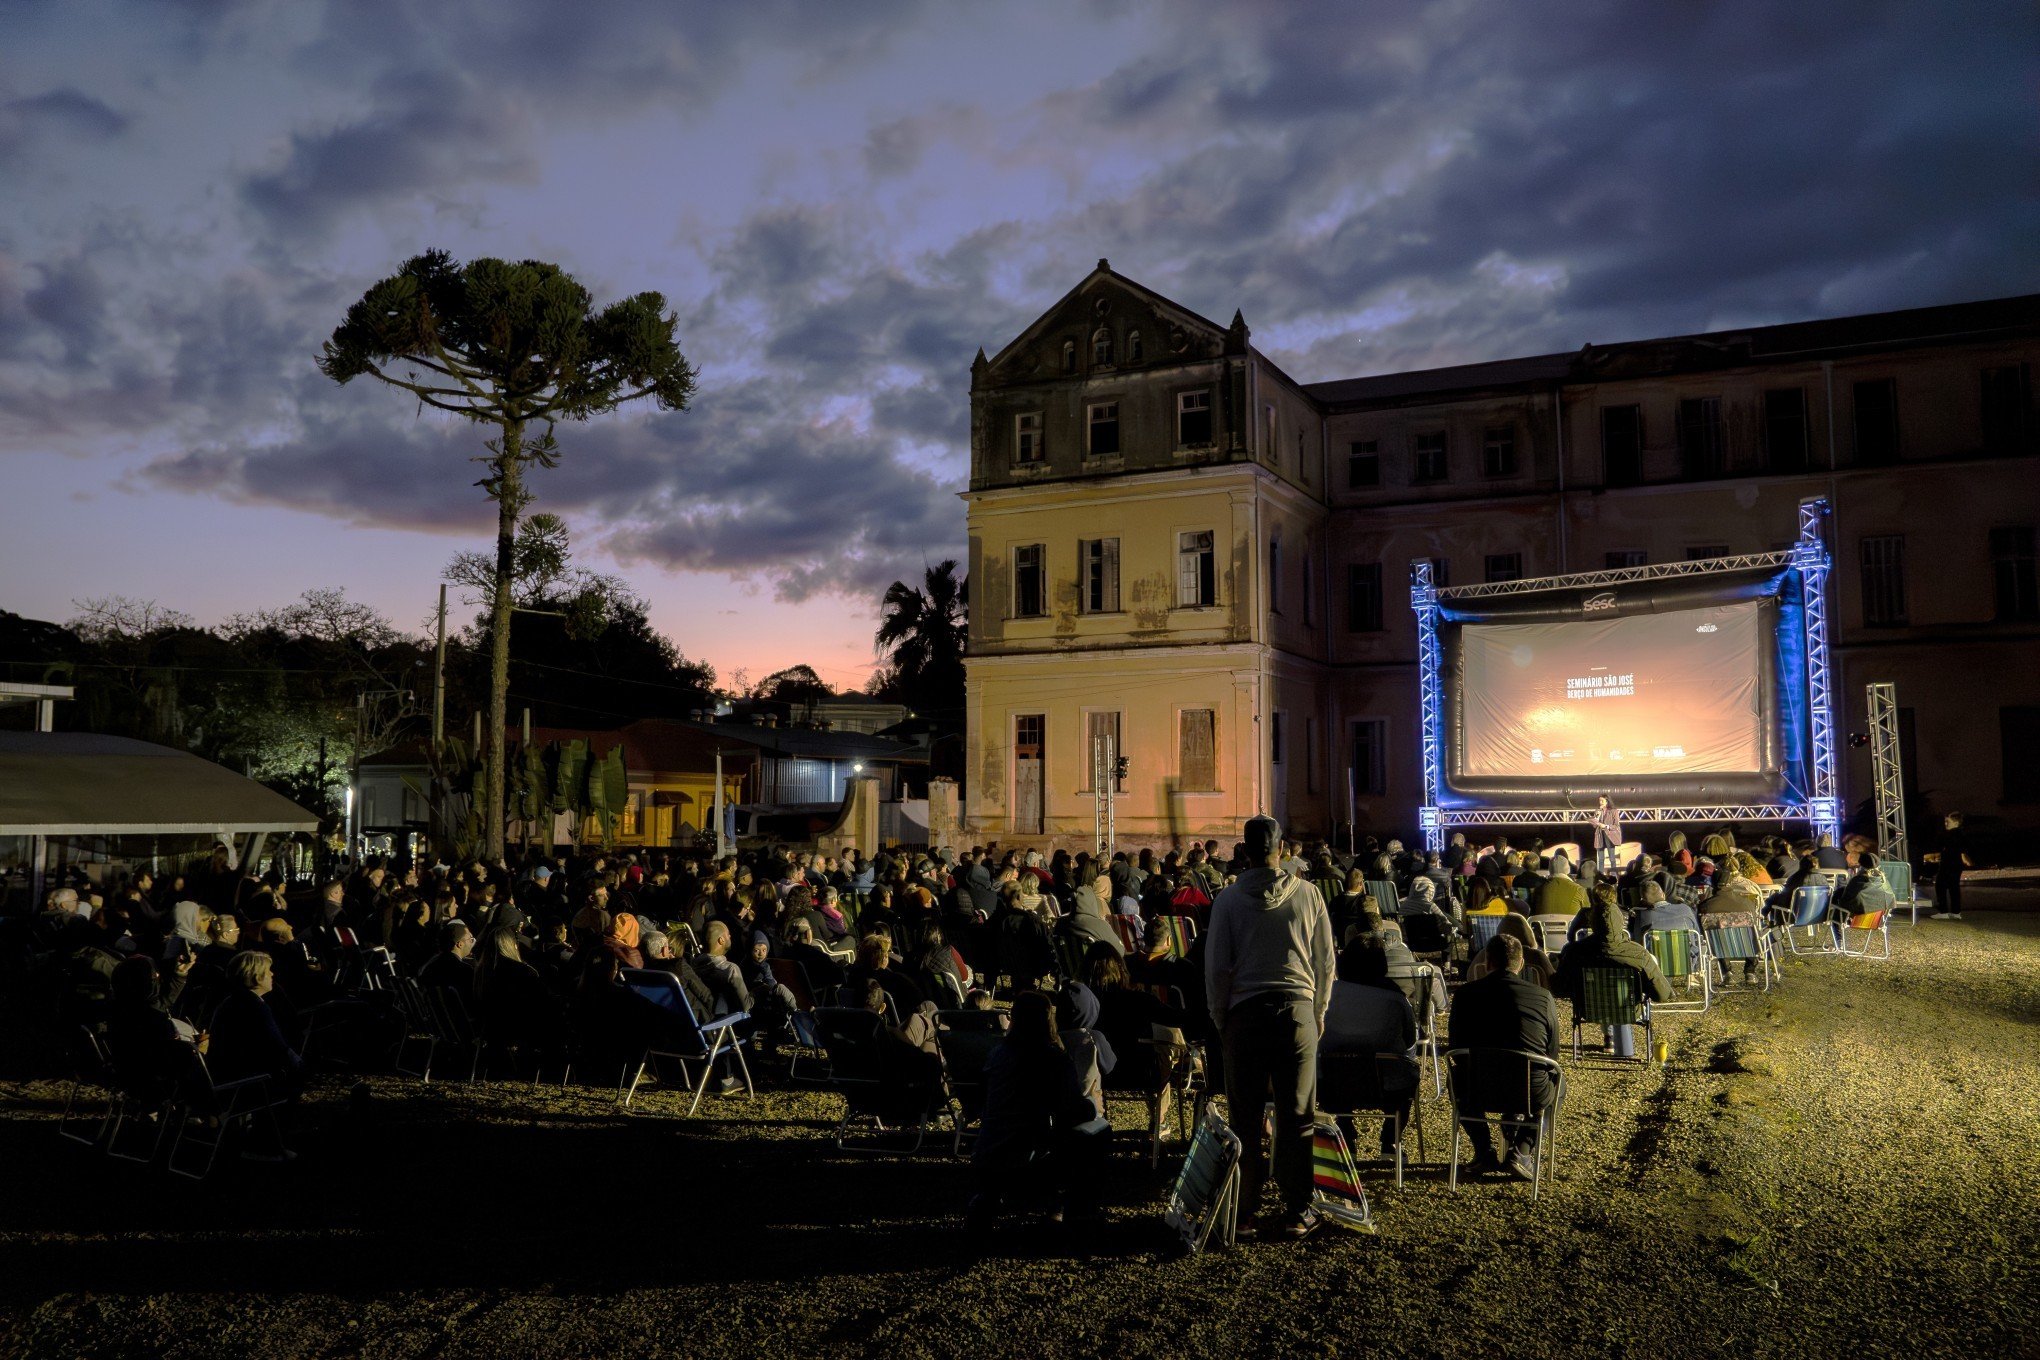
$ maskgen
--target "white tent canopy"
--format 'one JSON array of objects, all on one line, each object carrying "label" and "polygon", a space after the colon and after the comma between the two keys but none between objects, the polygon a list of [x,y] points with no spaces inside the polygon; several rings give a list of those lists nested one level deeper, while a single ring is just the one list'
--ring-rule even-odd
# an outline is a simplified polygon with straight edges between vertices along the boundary
[{"label": "white tent canopy", "polygon": [[253,780],[189,753],[128,738],[78,733],[0,732],[0,836],[56,837],[82,835],[280,833],[317,830],[318,817]]}]

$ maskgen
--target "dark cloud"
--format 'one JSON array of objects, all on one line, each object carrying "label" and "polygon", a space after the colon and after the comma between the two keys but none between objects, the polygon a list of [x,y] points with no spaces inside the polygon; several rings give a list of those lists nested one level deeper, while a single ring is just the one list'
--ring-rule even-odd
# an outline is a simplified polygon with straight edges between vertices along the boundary
[{"label": "dark cloud", "polygon": [[375,86],[374,111],[363,118],[319,131],[293,134],[281,163],[244,179],[241,196],[275,228],[291,238],[321,235],[337,227],[348,210],[419,196],[443,196],[467,184],[530,179],[536,172],[527,113],[514,92],[497,89],[464,74],[445,70],[408,69],[383,76]]},{"label": "dark cloud", "polygon": [[107,103],[74,87],[63,86],[32,96],[0,101],[0,164],[15,160],[41,144],[92,143],[106,142],[121,135],[129,127],[131,119]]}]

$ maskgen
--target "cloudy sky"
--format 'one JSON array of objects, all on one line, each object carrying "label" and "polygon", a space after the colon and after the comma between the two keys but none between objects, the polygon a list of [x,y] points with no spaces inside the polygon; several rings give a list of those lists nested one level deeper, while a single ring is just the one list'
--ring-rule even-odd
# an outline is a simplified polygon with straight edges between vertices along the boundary
[{"label": "cloudy sky", "polygon": [[878,590],[962,548],[968,365],[978,345],[994,351],[1100,258],[1209,316],[1243,309],[1261,347],[1307,381],[1697,330],[2040,291],[2040,21],[2032,4],[1393,3],[1079,0],[927,4],[909,0],[13,0],[0,11],[0,607],[61,620],[87,595],[147,596],[208,621],[335,584],[418,626],[448,557],[491,531],[470,429],[424,417],[389,389],[328,383],[311,360],[352,299],[419,249],[555,260],[604,299],[651,288],[667,295],[702,387],[690,412],[621,414],[562,431],[562,465],[535,475],[536,504],[569,518],[591,565],[627,575],[686,653],[755,675],[803,659],[841,686],[863,681]]}]

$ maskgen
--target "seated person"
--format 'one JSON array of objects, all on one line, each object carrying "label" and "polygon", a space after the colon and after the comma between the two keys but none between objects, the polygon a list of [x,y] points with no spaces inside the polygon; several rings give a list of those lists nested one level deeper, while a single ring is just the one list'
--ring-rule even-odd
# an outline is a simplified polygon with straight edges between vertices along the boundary
[{"label": "seated person", "polygon": [[810,987],[818,997],[827,997],[833,989],[847,980],[847,970],[841,960],[817,946],[811,922],[797,915],[786,923],[783,932],[782,956],[799,964],[804,971]]},{"label": "seated person", "polygon": [[[147,957],[132,956],[115,965],[110,981],[106,1041],[115,1079],[120,1090],[143,1103],[153,1105],[169,1098],[193,1069],[196,1032],[186,1023],[172,1018],[160,994],[156,967]],[[187,955],[175,967],[188,971],[193,964]]]},{"label": "seated person", "polygon": [[1466,915],[1505,915],[1509,909],[1508,902],[1500,887],[1500,880],[1477,874],[1468,880],[1466,892]]},{"label": "seated person", "polygon": [[1570,863],[1564,854],[1553,856],[1551,873],[1538,887],[1529,902],[1529,915],[1560,915],[1575,916],[1588,906],[1588,894],[1582,885],[1572,877]]},{"label": "seated person", "polygon": [[466,1003],[473,1003],[475,969],[471,957],[475,941],[473,931],[463,922],[455,920],[444,923],[440,930],[440,948],[419,972],[419,984],[428,992],[441,988],[451,989]]},{"label": "seated person", "polygon": [[[1374,1055],[1395,1055],[1400,1061],[1378,1064],[1382,1093],[1399,1122],[1407,1122],[1420,1078],[1414,1052],[1417,1036],[1416,1020],[1408,999],[1389,977],[1389,963],[1379,932],[1359,934],[1339,953],[1336,978],[1319,1043],[1320,1054],[1346,1052]],[[1320,1105],[1349,1109],[1357,1094],[1330,1089],[1320,1092]],[[1384,1156],[1392,1156],[1395,1146],[1394,1127],[1384,1121],[1379,1142]]]},{"label": "seated person", "polygon": [[966,1212],[966,1230],[982,1234],[994,1225],[1005,1202],[1042,1187],[1056,1195],[1051,1220],[1095,1215],[1096,1176],[1108,1143],[1110,1125],[1099,1119],[1057,1034],[1054,1003],[1045,993],[1028,991],[1014,1000],[1011,1028],[985,1064],[985,1109],[973,1157],[977,1188]]},{"label": "seated person", "polygon": [[1097,1028],[1100,1014],[1099,1000],[1089,987],[1073,980],[1056,993],[1058,1035],[1077,1072],[1086,1096],[1093,1104],[1096,1119],[1107,1119],[1104,1098],[1105,1079],[1117,1068],[1118,1056],[1112,1044]]},{"label": "seated person", "polygon": [[[1521,948],[1522,965],[1520,971],[1524,979],[1547,991],[1551,990],[1555,971],[1554,965],[1543,948],[1537,933],[1527,917],[1517,912],[1509,912],[1503,921],[1497,933],[1517,940]],[[1468,982],[1486,975],[1491,966],[1487,952],[1483,950],[1481,954],[1470,961],[1467,976]]]},{"label": "seated person", "polygon": [[[1589,967],[1625,967],[1639,975],[1642,990],[1649,998],[1660,1002],[1671,999],[1672,989],[1653,956],[1629,936],[1625,917],[1610,896],[1598,896],[1585,914],[1585,929],[1568,943],[1560,957],[1554,980],[1554,992],[1577,1005],[1581,1004],[1583,974]],[[1614,1052],[1621,1057],[1633,1055],[1633,1025],[1616,1025],[1609,1038]]]},{"label": "seated person", "polygon": [[269,954],[251,950],[236,955],[228,967],[229,991],[210,1020],[207,1051],[212,1078],[221,1084],[253,1076],[267,1077],[273,1090],[294,1092],[302,1087],[306,1073],[302,1059],[288,1042],[267,1000],[274,987],[274,962]]},{"label": "seated person", "polygon": [[[1484,976],[1461,987],[1450,1012],[1448,1042],[1452,1048],[1521,1050],[1555,1059],[1559,1053],[1559,1021],[1552,994],[1522,978],[1522,943],[1510,935],[1499,935],[1483,950]],[[1529,1093],[1532,1110],[1515,1109],[1521,1102],[1520,1067],[1504,1063],[1510,1070],[1491,1073],[1497,1084],[1492,1090],[1480,1089],[1474,1079],[1484,1074],[1473,1064],[1464,1079],[1456,1074],[1454,1089],[1462,1128],[1472,1145],[1474,1171],[1506,1169],[1524,1180],[1532,1177],[1538,1136],[1534,1128],[1509,1129],[1506,1160],[1498,1160],[1486,1111],[1531,1115],[1551,1102],[1556,1090],[1550,1071],[1538,1066],[1530,1070]]]},{"label": "seated person", "polygon": [[1700,930],[1699,915],[1688,904],[1668,902],[1660,886],[1654,882],[1645,882],[1640,889],[1640,907],[1629,920],[1630,937],[1643,944],[1649,930]]},{"label": "seated person", "polygon": [[719,919],[710,921],[706,927],[703,952],[687,961],[715,999],[712,1013],[698,1017],[703,1021],[749,1011],[752,1003],[752,996],[741,970],[729,959],[732,937],[727,923]]},{"label": "seated person", "polygon": [[932,1014],[915,1013],[902,1025],[895,1025],[886,1017],[888,995],[882,983],[872,977],[862,983],[862,1008],[879,1016],[879,1079],[890,1089],[886,1103],[891,1107],[880,1115],[887,1123],[908,1124],[927,1113],[945,1081]]}]

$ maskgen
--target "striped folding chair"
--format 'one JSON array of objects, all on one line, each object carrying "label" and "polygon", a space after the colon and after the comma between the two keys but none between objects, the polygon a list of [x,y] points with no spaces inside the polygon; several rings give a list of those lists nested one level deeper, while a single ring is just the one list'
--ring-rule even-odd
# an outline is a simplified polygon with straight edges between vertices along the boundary
[{"label": "striped folding chair", "polygon": [[1470,956],[1476,955],[1490,943],[1498,933],[1505,918],[1503,914],[1482,915],[1476,914],[1466,917],[1470,939]]},{"label": "striped folding chair", "polygon": [[1585,1024],[1598,1024],[1610,1032],[1612,1057],[1612,1030],[1623,1025],[1643,1028],[1643,1042],[1635,1046],[1634,1059],[1644,1065],[1650,1063],[1654,1034],[1651,1015],[1652,1003],[1642,988],[1640,975],[1628,966],[1588,966],[1581,971],[1579,995],[1573,1006],[1573,1057],[1578,1060],[1581,1054],[1581,1032]]},{"label": "striped folding chair", "polygon": [[1879,860],[1879,867],[1883,872],[1888,886],[1893,895],[1897,910],[1908,913],[1910,924],[1917,925],[1918,912],[1924,907],[1931,908],[1931,900],[1916,895],[1911,865],[1908,860]]},{"label": "striped folding chair", "polygon": [[1375,1230],[1367,1197],[1349,1148],[1335,1120],[1320,1118],[1315,1127],[1313,1137],[1313,1202],[1320,1215],[1332,1223],[1355,1231],[1371,1233]]},{"label": "striped folding chair", "polygon": [[1400,914],[1400,900],[1394,881],[1367,879],[1365,883],[1366,892],[1375,898],[1381,914],[1385,917],[1392,917]]},{"label": "striped folding chair", "polygon": [[1660,1012],[1703,1013],[1711,1006],[1711,965],[1706,953],[1705,937],[1699,930],[1682,928],[1669,930],[1649,930],[1644,944],[1656,960],[1664,976],[1683,988],[1685,995],[1677,1000],[1654,1003]]},{"label": "striped folding chair", "polygon": [[1191,944],[1197,936],[1194,920],[1185,916],[1165,915],[1156,917],[1152,923],[1152,929],[1163,943],[1166,957],[1174,960],[1187,959]]},{"label": "striped folding chair", "polygon": [[1530,923],[1546,953],[1554,958],[1564,949],[1574,917],[1564,913],[1531,915]]},{"label": "striped folding chair", "polygon": [[1718,988],[1725,991],[1742,989],[1732,978],[1729,965],[1736,962],[1753,965],[1763,991],[1768,991],[1773,982],[1776,964],[1769,945],[1770,937],[1753,916],[1738,914],[1711,918],[1713,925],[1703,921],[1703,933],[1707,956],[1719,969]]},{"label": "striped folding chair", "polygon": [[[1897,908],[1889,908],[1871,912],[1837,917],[1835,922],[1836,940],[1835,952],[1846,956],[1886,960],[1890,960],[1889,920]],[[1881,953],[1869,953],[1873,937],[1882,942]],[[1852,931],[1859,933],[1853,948],[1850,935]]]}]

